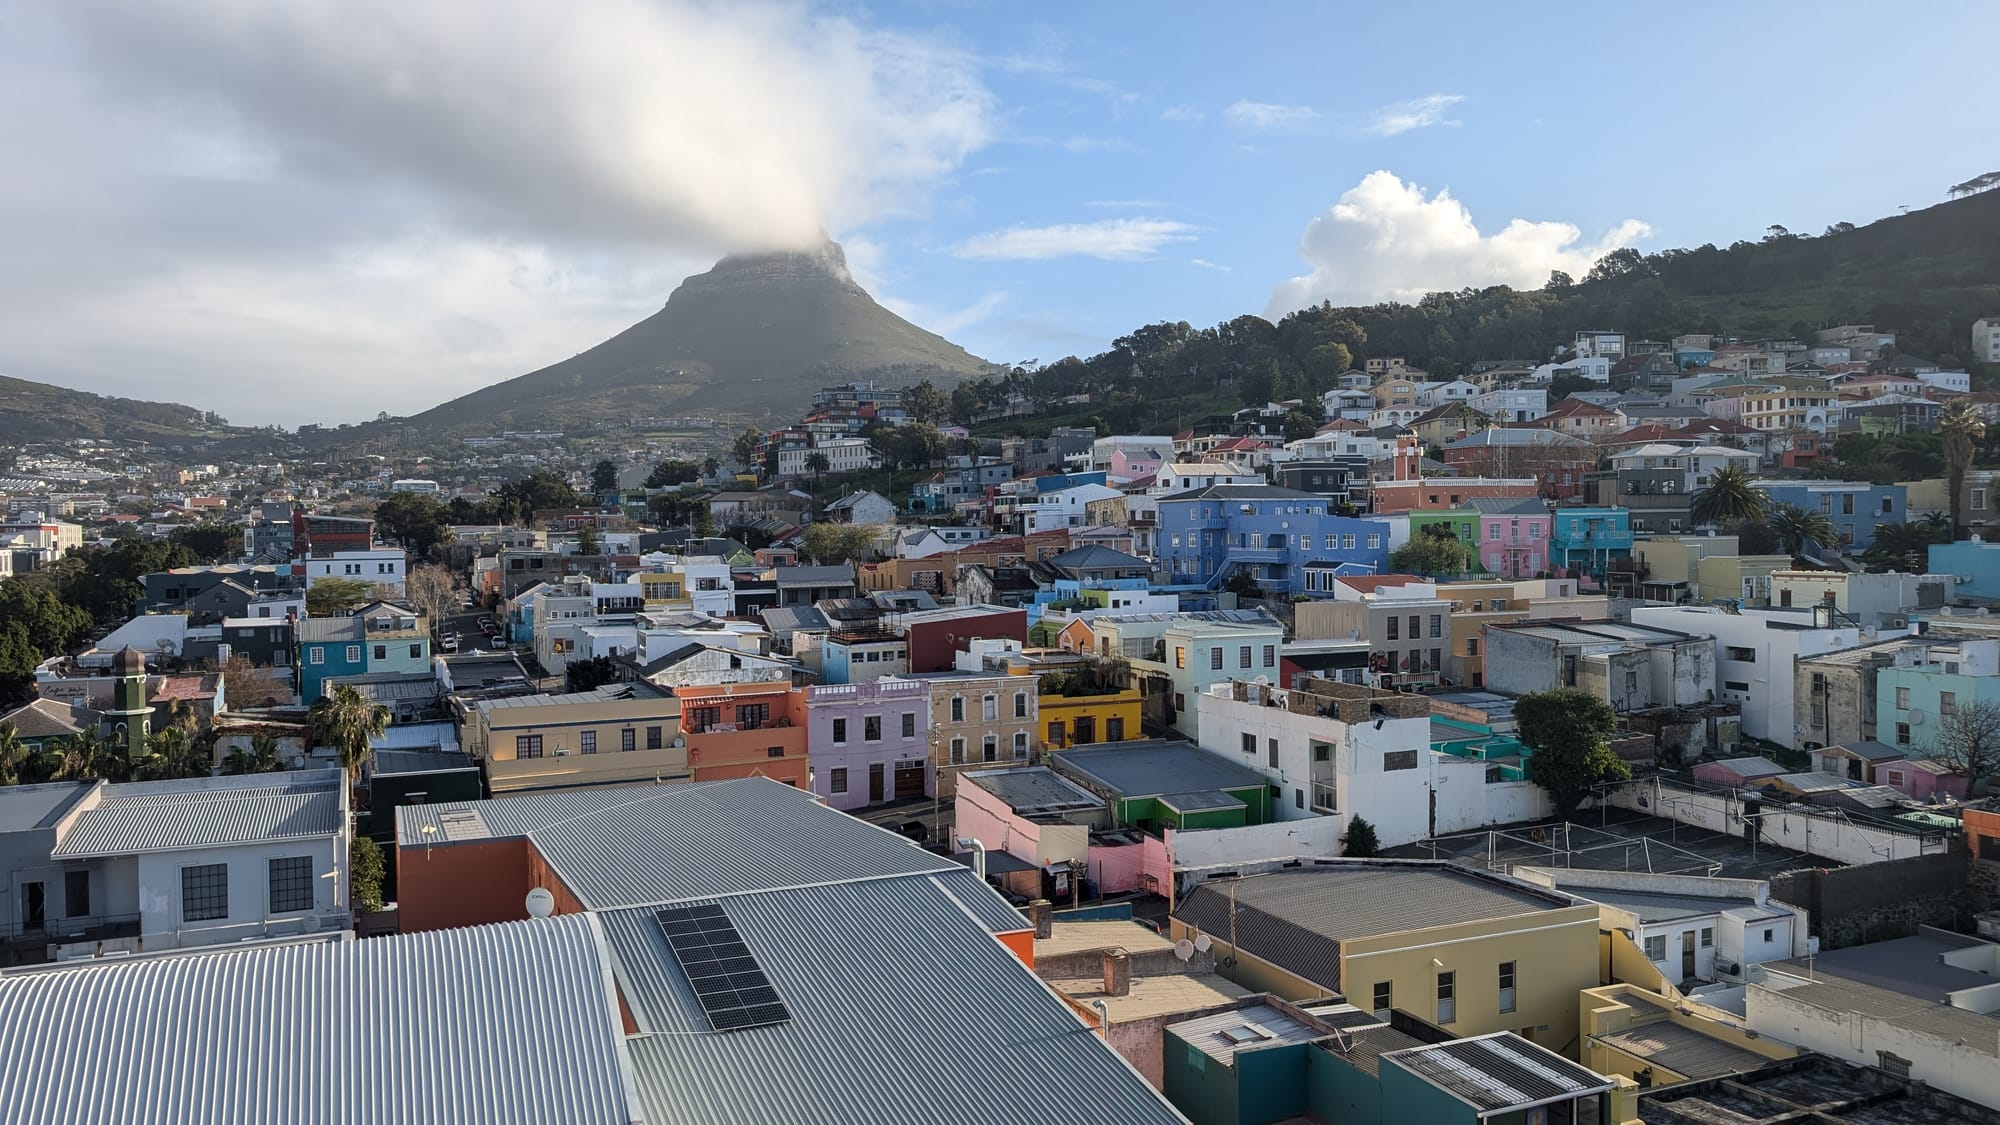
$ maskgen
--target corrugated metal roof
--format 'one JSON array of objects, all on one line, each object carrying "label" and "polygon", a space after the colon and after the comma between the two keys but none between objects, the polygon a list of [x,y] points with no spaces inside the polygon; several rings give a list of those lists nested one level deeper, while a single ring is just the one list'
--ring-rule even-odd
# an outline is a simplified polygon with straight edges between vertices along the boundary
[{"label": "corrugated metal roof", "polygon": [[1240,799],[1220,791],[1206,790],[1172,794],[1160,798],[1161,804],[1173,810],[1184,814],[1188,813],[1247,807]]},{"label": "corrugated metal roof", "polygon": [[1167,1025],[1177,1036],[1209,1057],[1230,1064],[1239,1050],[1250,1050],[1282,1044],[1310,1042],[1328,1034],[1268,1005],[1260,1004],[1208,1015]]},{"label": "corrugated metal roof", "polygon": [[1774,1060],[1703,1034],[1696,1028],[1669,1022],[1634,1027],[1627,1031],[1598,1037],[1602,1042],[1650,1063],[1654,1063],[1693,1079],[1703,1079],[1758,1069]]},{"label": "corrugated metal roof", "polygon": [[416,1125],[447,1121],[511,1125],[625,1125],[640,1119],[603,945],[589,917],[573,916],[368,940],[280,944],[53,967],[0,975],[0,1091],[0,1123],[119,1122],[127,1125],[279,1121],[302,1125]]},{"label": "corrugated metal roof", "polygon": [[642,1033],[629,1042],[648,1121],[677,1122],[933,1120],[975,1122],[1177,1122],[1182,1117],[999,943],[988,937],[939,878],[916,876],[779,890],[719,900],[792,1015],[786,1024],[713,1034],[649,908],[602,914],[620,982]]},{"label": "corrugated metal roof", "polygon": [[1509,1032],[1416,1047],[1384,1055],[1383,1059],[1424,1078],[1485,1114],[1608,1089],[1612,1081]]},{"label": "corrugated metal roof", "polygon": [[107,785],[97,805],[78,814],[51,853],[52,858],[84,858],[335,835],[346,826],[341,791],[346,775],[335,769],[234,777]]},{"label": "corrugated metal roof", "polygon": [[1019,768],[970,771],[960,774],[960,783],[969,782],[997,797],[1018,813],[1028,814],[1053,809],[1063,810],[1102,807],[1103,801],[1044,766],[1028,766]]}]

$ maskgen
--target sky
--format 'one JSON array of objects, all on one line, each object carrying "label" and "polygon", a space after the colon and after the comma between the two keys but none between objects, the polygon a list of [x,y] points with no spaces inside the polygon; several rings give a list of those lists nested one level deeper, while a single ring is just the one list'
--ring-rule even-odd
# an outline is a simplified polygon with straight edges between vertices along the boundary
[{"label": "sky", "polygon": [[890,308],[998,363],[1090,355],[1137,326],[1166,319],[1196,323],[1502,283],[1531,288],[1623,245],[1646,251],[1757,238],[1773,223],[1807,234],[1942,201],[1947,186],[2000,166],[2000,119],[1980,91],[2000,5],[1813,3],[1299,5],[662,2],[658,0],[197,0],[0,1],[0,375],[212,409],[240,424],[340,422],[413,412],[582,351],[659,308],[679,281],[725,255],[839,239],[859,280]]}]

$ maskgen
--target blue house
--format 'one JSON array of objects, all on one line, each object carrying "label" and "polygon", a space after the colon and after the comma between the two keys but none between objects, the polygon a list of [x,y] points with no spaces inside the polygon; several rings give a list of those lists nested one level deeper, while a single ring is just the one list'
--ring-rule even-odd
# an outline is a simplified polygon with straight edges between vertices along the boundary
[{"label": "blue house", "polygon": [[1905,523],[1908,514],[1905,485],[1897,484],[1878,485],[1869,483],[1813,480],[1759,480],[1753,484],[1766,493],[1773,504],[1786,504],[1803,509],[1820,511],[1827,515],[1836,530],[1839,551],[1847,553],[1864,552],[1871,543],[1877,525]]},{"label": "blue house", "polygon": [[1602,582],[1610,560],[1631,558],[1633,545],[1630,511],[1621,507],[1554,508],[1551,532],[1550,567],[1580,572]]},{"label": "blue house", "polygon": [[1307,593],[1303,570],[1308,564],[1346,574],[1380,573],[1386,565],[1390,532],[1385,522],[1333,514],[1336,502],[1323,495],[1266,485],[1217,485],[1159,499],[1155,550],[1166,583],[1216,589],[1227,583],[1234,572],[1246,572],[1267,591],[1286,594]]},{"label": "blue house", "polygon": [[1948,574],[1961,577],[1953,595],[1959,597],[2000,600],[2000,543],[1969,540],[1945,544],[1934,544],[1929,547],[1929,572],[1933,574]]},{"label": "blue house", "polygon": [[360,617],[334,617],[330,618],[309,618],[298,623],[297,632],[300,648],[298,667],[300,699],[309,704],[321,698],[325,691],[324,684],[327,679],[359,675],[367,672],[364,622]]}]

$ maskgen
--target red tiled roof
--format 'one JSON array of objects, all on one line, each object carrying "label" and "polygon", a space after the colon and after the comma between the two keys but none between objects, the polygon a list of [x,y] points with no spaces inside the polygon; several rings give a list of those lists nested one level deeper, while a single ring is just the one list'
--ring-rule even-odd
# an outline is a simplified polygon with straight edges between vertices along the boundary
[{"label": "red tiled roof", "polygon": [[1425,580],[1417,576],[1397,574],[1387,575],[1361,575],[1337,576],[1335,580],[1359,592],[1372,593],[1384,587],[1398,587],[1413,584],[1422,584]]}]

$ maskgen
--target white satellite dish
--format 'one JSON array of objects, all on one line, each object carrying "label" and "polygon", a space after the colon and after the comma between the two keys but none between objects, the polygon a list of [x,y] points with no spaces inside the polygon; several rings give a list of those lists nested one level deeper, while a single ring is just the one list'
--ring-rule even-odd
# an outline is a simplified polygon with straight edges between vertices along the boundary
[{"label": "white satellite dish", "polygon": [[1179,939],[1174,946],[1174,953],[1178,960],[1185,962],[1190,961],[1195,952],[1194,944],[1186,939]]},{"label": "white satellite dish", "polygon": [[307,914],[301,920],[302,930],[307,933],[312,933],[317,931],[320,927],[321,921],[318,915],[314,914]]},{"label": "white satellite dish", "polygon": [[555,904],[553,894],[547,888],[535,887],[526,895],[526,908],[529,915],[537,919],[549,917],[553,912]]},{"label": "white satellite dish", "polygon": [[1911,725],[1922,725],[1926,718],[1926,713],[1920,709],[1912,709],[1908,714],[1908,720]]},{"label": "white satellite dish", "polygon": [[1194,946],[1197,951],[1207,953],[1212,946],[1212,940],[1207,934],[1203,933],[1197,935],[1194,941]]}]

